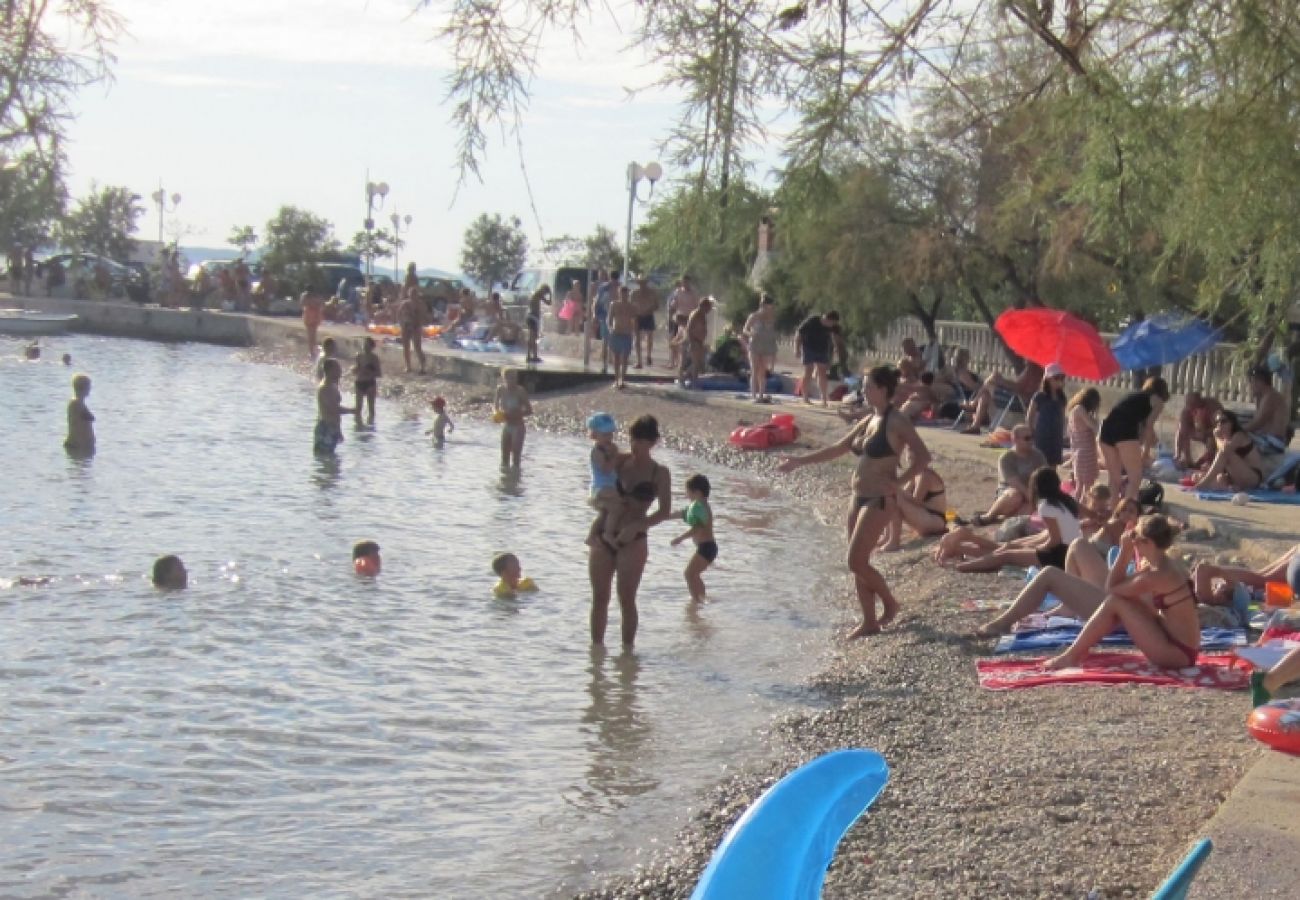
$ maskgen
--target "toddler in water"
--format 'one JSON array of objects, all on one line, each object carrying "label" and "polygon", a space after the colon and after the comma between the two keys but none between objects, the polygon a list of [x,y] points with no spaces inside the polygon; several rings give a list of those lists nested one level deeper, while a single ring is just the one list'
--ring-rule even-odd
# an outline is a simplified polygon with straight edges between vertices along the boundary
[{"label": "toddler in water", "polygon": [[520,561],[513,553],[502,553],[493,558],[491,565],[493,572],[499,576],[499,580],[493,589],[496,597],[510,597],[522,592],[532,592],[538,590],[537,586],[531,578],[523,576]]},{"label": "toddler in water", "polygon": [[602,534],[604,539],[610,546],[618,547],[617,539],[626,502],[618,490],[617,467],[621,452],[613,440],[618,427],[612,416],[604,412],[596,412],[587,419],[589,436],[594,443],[589,458],[591,475],[589,502],[592,507],[604,513]]},{"label": "toddler in water", "polygon": [[355,544],[352,552],[354,572],[359,575],[370,576],[377,576],[381,570],[381,564],[380,547],[376,541],[364,540]]},{"label": "toddler in water", "polygon": [[85,402],[91,390],[91,379],[83,374],[78,374],[72,380],[74,397],[67,405],[67,422],[68,430],[64,445],[67,450],[76,453],[93,453],[96,441],[93,424],[95,418]]},{"label": "toddler in water", "polygon": [[709,501],[711,486],[707,477],[696,473],[685,482],[686,495],[690,502],[684,512],[683,517],[689,529],[671,541],[673,547],[689,538],[694,541],[696,548],[685,569],[684,576],[693,602],[702,602],[706,599],[706,588],[701,575],[717,558],[718,548],[712,529],[712,513]]},{"label": "toddler in water", "polygon": [[437,395],[430,403],[434,411],[433,427],[426,434],[433,435],[435,446],[441,447],[445,442],[446,431],[454,431],[454,424],[446,413],[446,399]]}]

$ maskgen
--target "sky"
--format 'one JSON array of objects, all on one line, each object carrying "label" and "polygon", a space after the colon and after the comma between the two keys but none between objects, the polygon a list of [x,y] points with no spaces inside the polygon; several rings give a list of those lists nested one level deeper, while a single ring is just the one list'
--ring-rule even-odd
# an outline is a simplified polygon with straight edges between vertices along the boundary
[{"label": "sky", "polygon": [[[661,91],[644,91],[629,101],[626,89],[647,86],[658,74],[636,53],[624,49],[628,39],[602,4],[582,26],[582,46],[565,33],[547,42],[522,131],[523,155],[538,211],[530,209],[515,136],[493,135],[480,182],[471,179],[457,191],[456,140],[445,99],[450,52],[433,37],[442,21],[438,5],[413,13],[413,0],[111,0],[128,32],[118,43],[114,82],[84,90],[77,98],[69,151],[73,197],[85,195],[92,185],[126,185],[146,199],[138,238],[157,239],[160,211],[149,198],[159,187],[182,196],[176,211],[166,210],[164,236],[188,246],[223,247],[233,225],[253,225],[259,234],[281,204],[295,204],[330,219],[344,244],[362,227],[366,211],[366,179],[388,182],[391,191],[374,218],[386,228],[393,213],[413,217],[400,260],[457,272],[465,228],[482,212],[520,217],[535,251],[544,237],[589,235],[598,223],[626,233],[628,163],[658,160],[658,144],[675,119],[674,97]],[[660,189],[675,175],[667,168]]]}]

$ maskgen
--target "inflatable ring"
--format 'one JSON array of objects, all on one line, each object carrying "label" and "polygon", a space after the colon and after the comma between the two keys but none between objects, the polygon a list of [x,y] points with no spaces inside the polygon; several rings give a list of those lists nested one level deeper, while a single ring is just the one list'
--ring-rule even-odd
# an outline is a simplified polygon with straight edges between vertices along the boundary
[{"label": "inflatable ring", "polygon": [[394,325],[372,324],[367,325],[367,330],[372,333],[383,335],[396,336],[400,333],[398,327]]},{"label": "inflatable ring", "polygon": [[1255,708],[1250,714],[1247,721],[1247,729],[1251,736],[1262,743],[1276,750],[1293,754],[1300,754],[1300,698],[1271,701]]}]

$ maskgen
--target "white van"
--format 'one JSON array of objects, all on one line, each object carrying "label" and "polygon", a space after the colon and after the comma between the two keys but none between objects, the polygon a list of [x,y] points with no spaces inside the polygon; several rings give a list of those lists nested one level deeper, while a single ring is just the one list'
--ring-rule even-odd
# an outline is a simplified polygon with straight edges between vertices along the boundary
[{"label": "white van", "polygon": [[595,276],[595,272],[578,266],[563,266],[559,267],[532,267],[521,269],[502,292],[502,303],[507,307],[526,308],[531,295],[545,284],[551,286],[552,304],[549,308],[543,307],[544,328],[555,328],[555,317],[572,283],[576,279],[579,283],[585,303],[590,282]]}]

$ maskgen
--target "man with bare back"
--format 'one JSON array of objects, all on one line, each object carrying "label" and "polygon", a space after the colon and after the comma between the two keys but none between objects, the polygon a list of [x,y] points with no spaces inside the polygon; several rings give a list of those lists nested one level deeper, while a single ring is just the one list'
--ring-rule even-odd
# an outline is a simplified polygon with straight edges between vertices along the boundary
[{"label": "man with bare back", "polygon": [[644,336],[645,350],[644,362],[646,366],[653,366],[653,341],[656,324],[655,316],[661,302],[656,291],[648,285],[648,277],[643,274],[637,277],[637,286],[631,293],[631,301],[636,317],[636,334],[635,338],[637,362],[634,368],[642,368],[642,339]]}]

